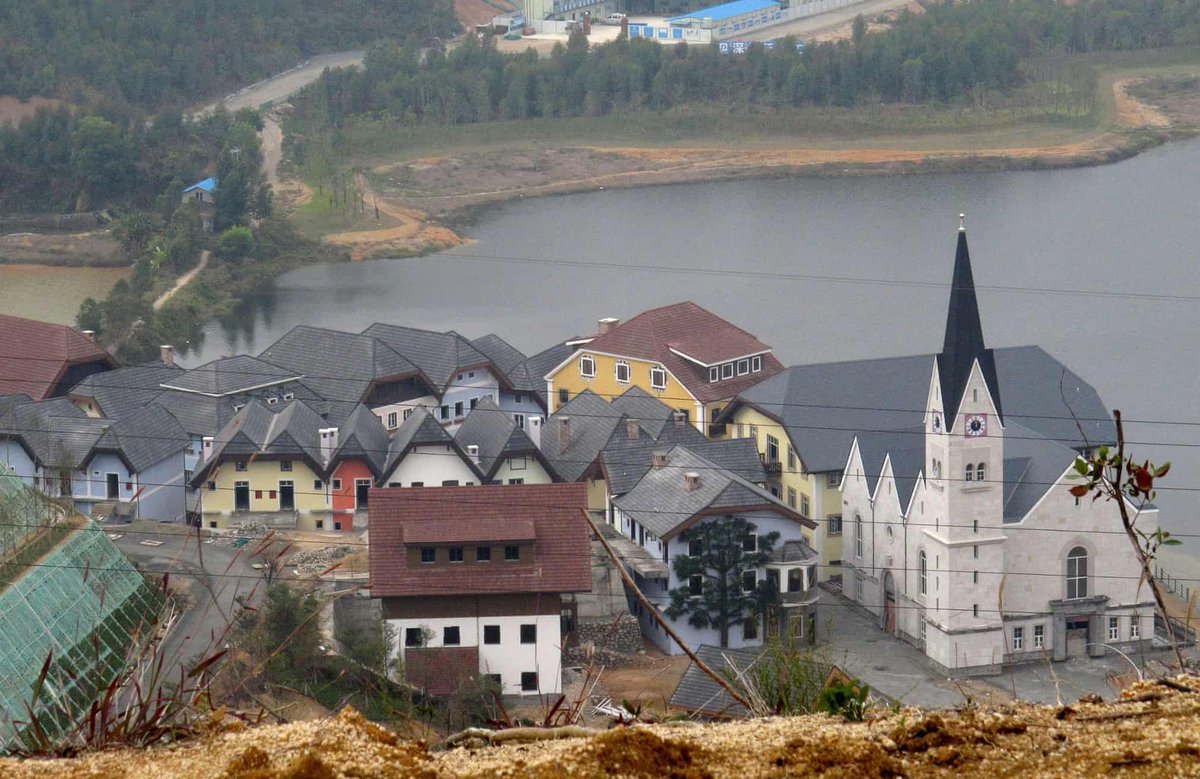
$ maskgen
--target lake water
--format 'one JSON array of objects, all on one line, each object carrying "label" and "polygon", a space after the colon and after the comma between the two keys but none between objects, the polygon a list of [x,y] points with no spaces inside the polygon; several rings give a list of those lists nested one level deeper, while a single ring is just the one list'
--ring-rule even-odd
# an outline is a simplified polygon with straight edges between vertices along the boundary
[{"label": "lake water", "polygon": [[7,314],[63,324],[73,324],[80,305],[88,296],[102,300],[118,280],[129,277],[131,271],[127,268],[80,268],[17,264],[0,264],[0,311]]},{"label": "lake water", "polygon": [[[185,358],[189,364],[240,351],[256,353],[299,322],[357,331],[376,321],[459,331],[471,337],[494,331],[529,353],[571,335],[590,332],[599,316],[627,317],[650,307],[690,298],[770,342],[785,364],[932,352],[940,348],[959,211],[965,211],[986,336],[991,346],[1038,343],[1096,385],[1106,402],[1137,421],[1128,432],[1138,454],[1176,463],[1161,499],[1164,523],[1175,532],[1200,533],[1194,518],[1200,505],[1200,368],[1196,338],[1200,337],[1200,140],[1169,145],[1116,165],[1060,171],[753,181],[597,192],[515,202],[488,210],[467,232],[475,244],[431,257],[305,268],[280,278],[274,293],[252,302],[235,324],[209,324],[202,343]],[[1189,559],[1185,575],[1200,575]],[[1200,549],[1200,534],[1187,545]]]}]

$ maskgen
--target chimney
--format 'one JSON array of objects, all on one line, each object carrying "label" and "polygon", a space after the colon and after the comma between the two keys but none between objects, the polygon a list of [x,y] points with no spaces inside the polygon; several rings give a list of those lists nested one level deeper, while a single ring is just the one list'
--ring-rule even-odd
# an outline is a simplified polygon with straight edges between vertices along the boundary
[{"label": "chimney", "polygon": [[160,345],[160,359],[164,366],[172,368],[175,367],[175,357],[173,345]]},{"label": "chimney", "polygon": [[90,341],[95,342],[96,339],[95,336],[96,335],[94,330],[83,330],[79,332],[86,338]]},{"label": "chimney", "polygon": [[685,411],[678,411],[673,412],[673,419],[676,427],[685,427],[687,424],[687,415]]},{"label": "chimney", "polygon": [[202,436],[202,457],[206,462],[211,456],[214,443],[214,436]]},{"label": "chimney", "polygon": [[323,463],[328,463],[338,446],[339,440],[339,429],[335,427],[331,428],[323,428],[319,430],[320,446],[320,451]]},{"label": "chimney", "polygon": [[474,464],[479,465],[480,461],[479,446],[474,444],[471,444],[466,446],[467,455]]},{"label": "chimney", "polygon": [[610,332],[618,326],[620,322],[618,318],[608,317],[598,320],[598,335],[604,335]]},{"label": "chimney", "polygon": [[652,464],[653,468],[657,469],[665,467],[668,463],[668,453],[665,451],[656,451],[652,453]]},{"label": "chimney", "polygon": [[640,427],[638,421],[633,419],[626,419],[627,435],[628,440],[638,440],[640,435]]},{"label": "chimney", "polygon": [[700,485],[700,474],[697,472],[686,472],[684,475],[684,487],[685,491],[690,492],[695,491]]},{"label": "chimney", "polygon": [[558,428],[559,450],[560,454],[565,452],[569,448],[571,435],[570,430],[570,417],[560,417],[558,421]]}]

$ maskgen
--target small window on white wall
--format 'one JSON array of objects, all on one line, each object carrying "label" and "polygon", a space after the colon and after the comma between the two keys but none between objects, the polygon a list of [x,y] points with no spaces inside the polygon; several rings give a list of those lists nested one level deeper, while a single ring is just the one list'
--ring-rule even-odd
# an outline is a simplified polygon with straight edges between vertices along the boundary
[{"label": "small window on white wall", "polygon": [[617,382],[622,383],[629,383],[630,379],[630,367],[628,363],[624,361],[618,361],[615,366],[615,377]]},{"label": "small window on white wall", "polygon": [[595,377],[596,371],[596,366],[594,358],[589,355],[585,355],[580,358],[579,366],[581,375],[585,377],[591,378]]}]

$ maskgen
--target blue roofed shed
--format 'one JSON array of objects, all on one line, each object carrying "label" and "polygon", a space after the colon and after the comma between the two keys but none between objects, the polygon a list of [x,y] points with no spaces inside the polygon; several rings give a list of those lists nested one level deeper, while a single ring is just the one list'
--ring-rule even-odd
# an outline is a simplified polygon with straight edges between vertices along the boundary
[{"label": "blue roofed shed", "polygon": [[200,204],[210,205],[215,202],[215,196],[218,185],[218,180],[214,177],[209,177],[188,187],[183,190],[183,202],[195,201]]},{"label": "blue roofed shed", "polygon": [[708,29],[714,29],[722,27],[730,28],[736,25],[740,29],[763,26],[777,19],[776,14],[781,12],[781,4],[775,0],[736,0],[730,2],[675,17],[667,20],[668,25],[679,27],[698,27]]}]

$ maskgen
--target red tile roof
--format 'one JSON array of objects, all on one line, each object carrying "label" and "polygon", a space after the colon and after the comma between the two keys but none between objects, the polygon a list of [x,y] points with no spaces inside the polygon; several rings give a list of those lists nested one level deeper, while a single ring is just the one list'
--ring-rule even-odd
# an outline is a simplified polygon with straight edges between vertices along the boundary
[{"label": "red tile roof", "polygon": [[452,524],[440,522],[410,522],[403,527],[402,540],[407,544],[435,544],[513,541],[533,541],[537,538],[533,522],[521,520],[509,520],[499,523],[489,519],[471,517]]},{"label": "red tile roof", "polygon": [[[588,525],[583,514],[588,499],[585,482],[565,484],[373,489],[370,493],[370,588],[373,597],[583,592],[591,589],[591,554]],[[453,544],[466,535],[473,541],[485,541],[483,529],[492,526],[496,542],[509,540],[514,527],[520,532],[524,525],[532,526],[535,537],[532,563],[499,561],[471,566],[434,565],[408,568],[405,541],[415,536],[424,544]]]},{"label": "red tile roof", "polygon": [[[578,354],[589,350],[662,363],[699,401],[707,402],[729,398],[783,370],[783,366],[770,352],[770,347],[751,334],[692,302],[683,302],[643,312],[579,348]],[[710,383],[707,369],[692,361],[713,365],[756,354],[763,354],[763,370],[727,380]],[[685,359],[675,352],[680,352],[692,359]]]},{"label": "red tile roof", "polygon": [[59,381],[70,365],[94,362],[105,362],[116,368],[117,362],[93,341],[70,327],[0,314],[0,395],[25,394],[35,400],[42,400],[52,396]]}]

